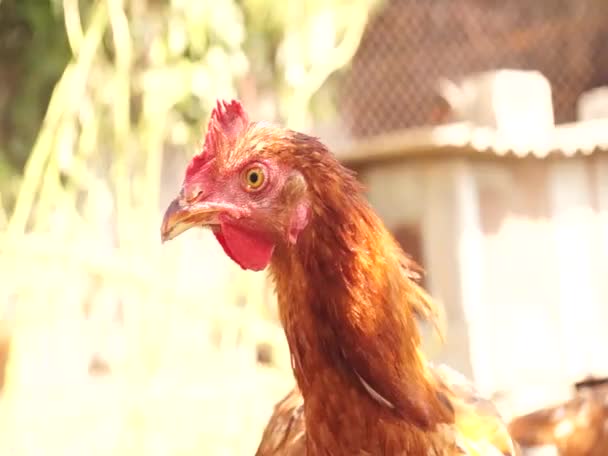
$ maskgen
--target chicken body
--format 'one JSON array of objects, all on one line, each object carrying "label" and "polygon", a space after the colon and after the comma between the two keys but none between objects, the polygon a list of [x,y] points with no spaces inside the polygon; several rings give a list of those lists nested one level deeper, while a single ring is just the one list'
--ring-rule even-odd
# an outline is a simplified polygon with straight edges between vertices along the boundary
[{"label": "chicken body", "polygon": [[447,369],[430,367],[420,350],[420,339],[415,316],[433,316],[434,302],[414,280],[415,272],[396,242],[364,197],[358,182],[316,138],[272,125],[250,122],[238,102],[219,104],[211,118],[203,152],[194,157],[187,171],[180,195],[168,208],[162,227],[163,239],[171,239],[192,226],[210,226],[228,256],[245,269],[260,270],[268,266],[276,285],[280,316],[290,349],[297,388],[278,405],[257,455],[393,455],[398,456],[515,455],[514,445],[494,409],[479,399],[464,378]]},{"label": "chicken body", "polygon": [[[448,439],[448,444],[440,446],[439,450],[429,447],[426,454],[448,455],[446,454],[499,456],[520,454],[519,448],[513,443],[497,410],[492,402],[479,396],[470,382],[461,375],[447,366],[429,366],[433,372],[441,381],[442,388],[455,406],[456,419],[452,429],[446,426],[443,431]],[[256,456],[304,456],[308,454],[306,448],[306,426],[304,412],[304,400],[297,386],[277,404],[263,434]],[[452,438],[457,443],[456,448],[452,448],[449,443]],[[393,454],[391,453],[368,453],[362,454]],[[407,452],[403,454],[417,454]]]},{"label": "chicken body", "polygon": [[524,448],[530,448],[547,445],[551,445],[556,448],[560,456],[603,456],[608,455],[608,378],[599,380],[587,380],[577,384],[575,394],[573,398],[558,406],[548,407],[514,419],[509,425],[510,432],[515,440]]}]

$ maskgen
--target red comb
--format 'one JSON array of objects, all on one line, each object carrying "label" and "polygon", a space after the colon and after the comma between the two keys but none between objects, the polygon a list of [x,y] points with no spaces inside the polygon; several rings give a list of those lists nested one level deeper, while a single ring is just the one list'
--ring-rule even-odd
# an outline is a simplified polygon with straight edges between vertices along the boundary
[{"label": "red comb", "polygon": [[235,100],[228,102],[218,100],[216,106],[213,110],[209,121],[203,147],[200,153],[196,154],[192,159],[186,171],[186,179],[190,178],[201,167],[212,158],[216,156],[218,150],[234,144],[239,135],[249,122],[248,117],[239,101]]}]

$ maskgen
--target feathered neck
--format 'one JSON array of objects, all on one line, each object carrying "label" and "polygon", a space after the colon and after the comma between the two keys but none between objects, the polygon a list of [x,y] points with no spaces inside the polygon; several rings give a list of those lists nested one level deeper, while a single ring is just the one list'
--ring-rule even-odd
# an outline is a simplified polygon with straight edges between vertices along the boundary
[{"label": "feathered neck", "polygon": [[375,419],[400,420],[422,429],[431,430],[437,423],[451,421],[453,412],[444,397],[436,390],[427,370],[426,362],[419,351],[420,339],[414,316],[416,310],[429,308],[428,296],[403,271],[403,255],[393,238],[365,200],[355,179],[348,171],[336,164],[320,178],[308,177],[313,213],[310,223],[294,248],[278,246],[270,267],[276,282],[280,313],[292,355],[294,372],[306,404],[325,401],[342,389],[344,403],[335,407],[353,407],[352,401],[363,406]]}]

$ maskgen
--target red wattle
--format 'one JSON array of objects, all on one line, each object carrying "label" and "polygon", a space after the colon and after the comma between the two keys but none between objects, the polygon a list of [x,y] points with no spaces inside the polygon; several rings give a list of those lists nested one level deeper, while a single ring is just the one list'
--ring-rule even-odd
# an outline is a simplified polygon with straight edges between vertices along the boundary
[{"label": "red wattle", "polygon": [[262,270],[269,264],[274,248],[274,244],[257,233],[228,223],[222,223],[219,229],[213,230],[216,238],[224,250],[225,253],[243,269],[258,271]]}]

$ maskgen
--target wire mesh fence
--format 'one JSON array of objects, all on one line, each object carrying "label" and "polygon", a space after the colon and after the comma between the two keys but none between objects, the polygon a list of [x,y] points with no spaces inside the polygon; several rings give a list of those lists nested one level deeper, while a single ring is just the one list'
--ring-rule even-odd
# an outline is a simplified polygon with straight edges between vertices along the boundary
[{"label": "wire mesh fence", "polygon": [[586,90],[608,83],[608,3],[598,0],[538,0],[534,2],[519,0],[504,2],[493,0],[389,0],[388,4],[369,24],[359,49],[338,95],[341,116],[353,137],[363,137],[409,127],[437,123],[440,109],[436,86],[439,77],[454,79],[477,72],[500,68],[538,70],[548,78],[552,86],[556,123],[575,121],[577,97]]}]

